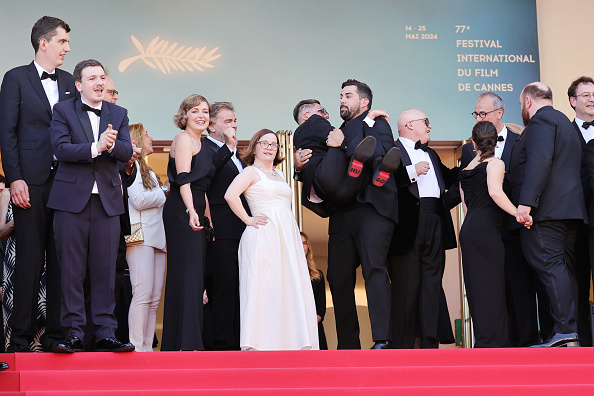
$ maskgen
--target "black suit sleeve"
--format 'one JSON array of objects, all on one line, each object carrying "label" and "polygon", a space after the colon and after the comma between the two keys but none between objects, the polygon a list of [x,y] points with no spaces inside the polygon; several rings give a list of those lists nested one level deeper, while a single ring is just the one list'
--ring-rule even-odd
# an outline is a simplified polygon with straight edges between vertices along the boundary
[{"label": "black suit sleeve", "polygon": [[553,160],[553,154],[555,149],[556,129],[552,122],[541,116],[536,115],[532,117],[529,125],[524,132],[526,159],[524,179],[520,195],[519,204],[534,207],[538,207],[538,200],[547,183],[549,176]]},{"label": "black suit sleeve", "polygon": [[9,72],[5,74],[0,90],[0,144],[3,168],[9,183],[13,181],[23,179],[21,172],[17,132],[20,109],[20,103],[21,99],[18,81],[15,77],[13,72]]}]

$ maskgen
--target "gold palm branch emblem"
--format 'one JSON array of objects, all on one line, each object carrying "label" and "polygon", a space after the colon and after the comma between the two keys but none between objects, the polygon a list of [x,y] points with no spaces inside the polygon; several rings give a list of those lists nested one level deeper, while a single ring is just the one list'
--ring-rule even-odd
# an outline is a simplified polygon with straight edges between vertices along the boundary
[{"label": "gold palm branch emblem", "polygon": [[118,71],[122,72],[131,64],[139,59],[153,69],[158,69],[165,74],[171,74],[171,70],[180,71],[184,72],[197,70],[202,71],[206,68],[210,68],[215,67],[210,63],[219,58],[222,54],[216,54],[219,47],[213,49],[206,53],[206,47],[198,48],[179,46],[177,42],[169,46],[169,41],[161,40],[159,36],[155,37],[149,44],[145,50],[140,41],[133,36],[131,36],[132,41],[141,54],[126,59],[119,63]]}]

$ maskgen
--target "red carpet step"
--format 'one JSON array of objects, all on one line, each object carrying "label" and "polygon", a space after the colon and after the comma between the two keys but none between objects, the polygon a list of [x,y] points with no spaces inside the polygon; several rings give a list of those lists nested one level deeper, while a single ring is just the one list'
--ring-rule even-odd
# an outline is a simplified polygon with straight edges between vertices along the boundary
[{"label": "red carpet step", "polygon": [[390,350],[342,351],[221,352],[86,353],[66,354],[36,353],[0,354],[0,359],[9,363],[12,369],[0,373],[0,395],[32,395],[122,395],[267,394],[308,395],[349,394],[466,395],[536,395],[553,395],[568,394],[572,396],[594,394],[594,350],[590,348],[563,348],[551,349],[504,349]]}]

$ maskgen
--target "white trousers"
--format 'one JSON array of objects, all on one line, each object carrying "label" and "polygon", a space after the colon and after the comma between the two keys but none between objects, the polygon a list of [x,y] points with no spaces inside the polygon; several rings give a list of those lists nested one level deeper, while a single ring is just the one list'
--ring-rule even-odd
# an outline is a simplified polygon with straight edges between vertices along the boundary
[{"label": "white trousers", "polygon": [[128,317],[130,342],[134,345],[137,352],[153,352],[152,346],[156,324],[157,309],[160,301],[163,286],[166,261],[166,253],[150,246],[139,245],[128,247],[126,256],[130,272],[130,277],[133,294]]}]

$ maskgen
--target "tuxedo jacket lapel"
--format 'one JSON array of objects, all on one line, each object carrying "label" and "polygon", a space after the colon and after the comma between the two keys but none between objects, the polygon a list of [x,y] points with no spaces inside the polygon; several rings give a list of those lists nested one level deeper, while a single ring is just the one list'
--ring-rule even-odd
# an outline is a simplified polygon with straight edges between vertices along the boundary
[{"label": "tuxedo jacket lapel", "polygon": [[507,138],[506,138],[503,151],[501,156],[501,160],[504,162],[506,171],[506,173],[509,169],[509,164],[513,147],[515,143],[515,140],[519,137],[516,134],[508,130]]},{"label": "tuxedo jacket lapel", "polygon": [[108,124],[112,123],[112,118],[113,116],[108,107],[103,105],[102,108],[100,120],[99,124],[98,137],[108,128]]},{"label": "tuxedo jacket lapel", "polygon": [[87,111],[82,111],[81,107],[82,103],[80,100],[77,100],[76,107],[76,113],[80,121],[84,131],[89,143],[93,143],[95,141],[89,117]]},{"label": "tuxedo jacket lapel", "polygon": [[[400,140],[398,140],[400,139],[396,140],[396,146],[400,149],[401,153],[401,160],[402,166],[406,167],[412,165],[412,162],[408,153],[406,149]],[[416,182],[415,183],[411,183],[409,186],[409,190],[418,200],[419,196],[418,186]]]},{"label": "tuxedo jacket lapel", "polygon": [[50,104],[45,91],[41,82],[39,75],[35,66],[32,62],[28,68],[28,76],[33,87],[43,103],[46,109],[49,113],[51,119],[52,113]]},{"label": "tuxedo jacket lapel", "polygon": [[428,153],[431,159],[432,164],[431,165],[433,168],[435,172],[440,190],[442,194],[445,190],[445,184],[441,170],[439,165],[441,162],[436,152],[430,149],[428,149]]}]

